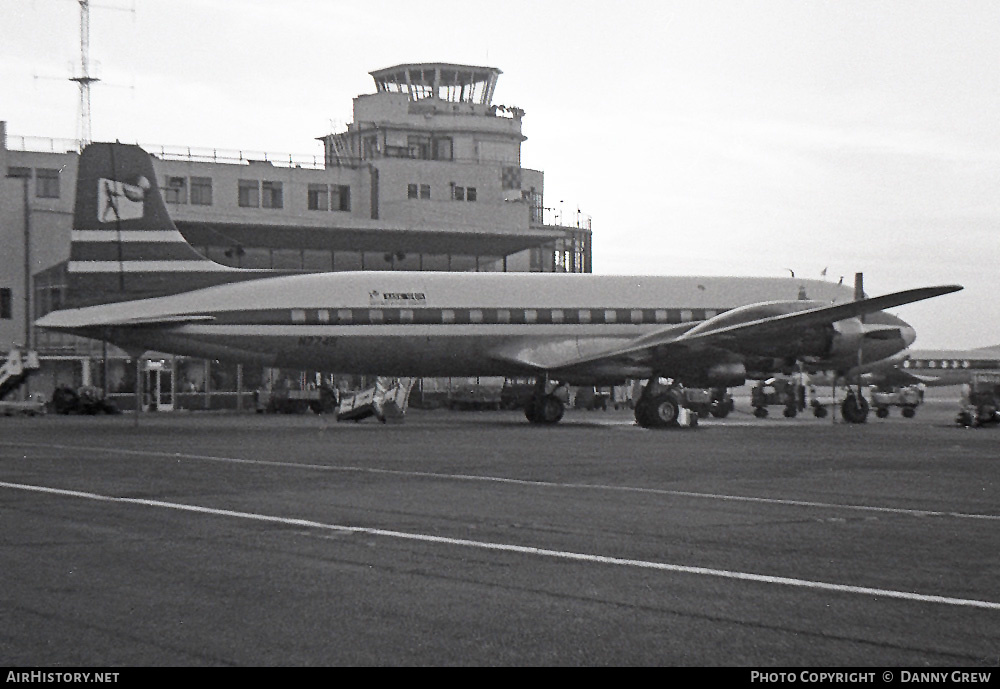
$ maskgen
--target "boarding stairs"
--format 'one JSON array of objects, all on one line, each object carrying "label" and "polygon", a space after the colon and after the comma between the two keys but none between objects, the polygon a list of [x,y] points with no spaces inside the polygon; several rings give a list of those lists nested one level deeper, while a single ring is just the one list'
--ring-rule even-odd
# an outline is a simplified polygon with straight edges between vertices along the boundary
[{"label": "boarding stairs", "polygon": [[337,413],[337,421],[360,421],[366,418],[375,417],[382,423],[403,421],[410,392],[415,382],[415,378],[395,378],[379,377],[372,387],[352,394],[346,393],[342,394]]},{"label": "boarding stairs", "polygon": [[29,376],[38,371],[40,364],[37,352],[14,347],[10,350],[4,363],[0,369],[0,400],[21,386]]}]

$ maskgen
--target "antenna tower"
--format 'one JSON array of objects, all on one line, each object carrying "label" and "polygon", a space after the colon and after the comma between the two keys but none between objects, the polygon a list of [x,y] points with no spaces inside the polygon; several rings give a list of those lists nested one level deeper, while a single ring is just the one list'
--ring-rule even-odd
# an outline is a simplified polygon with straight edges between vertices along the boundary
[{"label": "antenna tower", "polygon": [[91,138],[91,115],[90,84],[100,80],[90,74],[89,53],[89,17],[90,5],[89,0],[78,0],[80,7],[80,53],[81,59],[80,66],[81,72],[79,76],[73,76],[70,80],[78,83],[80,92],[80,140],[81,148],[89,143]]}]

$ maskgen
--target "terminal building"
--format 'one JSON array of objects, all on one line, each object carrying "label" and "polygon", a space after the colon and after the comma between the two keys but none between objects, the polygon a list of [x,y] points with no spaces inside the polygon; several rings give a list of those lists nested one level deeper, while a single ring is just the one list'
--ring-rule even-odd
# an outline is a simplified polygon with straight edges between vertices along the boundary
[{"label": "terminal building", "polygon": [[[545,206],[543,172],[521,166],[523,109],[493,103],[499,68],[421,62],[372,71],[376,92],[355,97],[352,120],[345,129],[318,137],[323,151],[313,156],[261,154],[142,145],[153,156],[159,184],[177,228],[197,250],[218,263],[245,268],[307,271],[386,270],[591,272],[590,218],[577,213],[570,224]],[[80,142],[10,135],[0,121],[0,284],[0,347],[22,346],[38,351],[43,366],[30,388],[49,395],[57,385],[101,387],[113,397],[134,390],[134,368],[125,353],[100,342],[34,329],[32,322],[49,311],[69,306],[66,275]],[[150,354],[145,366],[147,390],[152,390],[160,409],[242,406],[242,392],[275,386],[304,387],[338,372],[245,371],[237,365]]]}]

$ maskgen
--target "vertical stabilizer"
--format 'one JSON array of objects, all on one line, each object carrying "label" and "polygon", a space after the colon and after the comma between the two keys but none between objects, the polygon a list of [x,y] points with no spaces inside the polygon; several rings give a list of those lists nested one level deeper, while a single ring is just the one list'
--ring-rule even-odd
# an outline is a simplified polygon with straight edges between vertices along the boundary
[{"label": "vertical stabilizer", "polygon": [[217,264],[198,253],[179,232],[170,218],[160,192],[151,157],[138,146],[115,143],[95,143],[87,146],[80,155],[69,261],[67,268],[67,300],[71,306],[120,301],[175,293],[243,278],[242,271]]}]

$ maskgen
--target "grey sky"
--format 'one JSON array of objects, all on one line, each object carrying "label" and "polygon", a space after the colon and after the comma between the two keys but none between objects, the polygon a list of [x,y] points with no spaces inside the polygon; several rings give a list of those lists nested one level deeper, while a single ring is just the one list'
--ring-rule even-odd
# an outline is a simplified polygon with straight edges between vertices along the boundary
[{"label": "grey sky", "polygon": [[[918,329],[917,347],[967,347],[1000,343],[997,266],[1000,255],[1000,3],[989,0],[938,1],[816,0],[593,2],[564,0],[488,2],[370,2],[237,0],[136,0],[133,14],[129,0],[105,0],[91,10],[91,58],[103,82],[92,87],[93,139],[294,153],[318,152],[317,138],[351,119],[352,97],[374,91],[368,71],[404,62],[439,61],[498,66],[503,72],[494,101],[525,108],[523,164],[546,172],[546,202],[574,223],[577,208],[593,218],[595,273],[784,275],[791,268],[798,276],[849,280],[860,270],[872,295],[926,284],[961,283],[965,291],[896,311]],[[74,0],[0,0],[0,113],[11,135],[73,138],[77,133],[77,90],[67,79],[79,58],[79,6]]]}]

